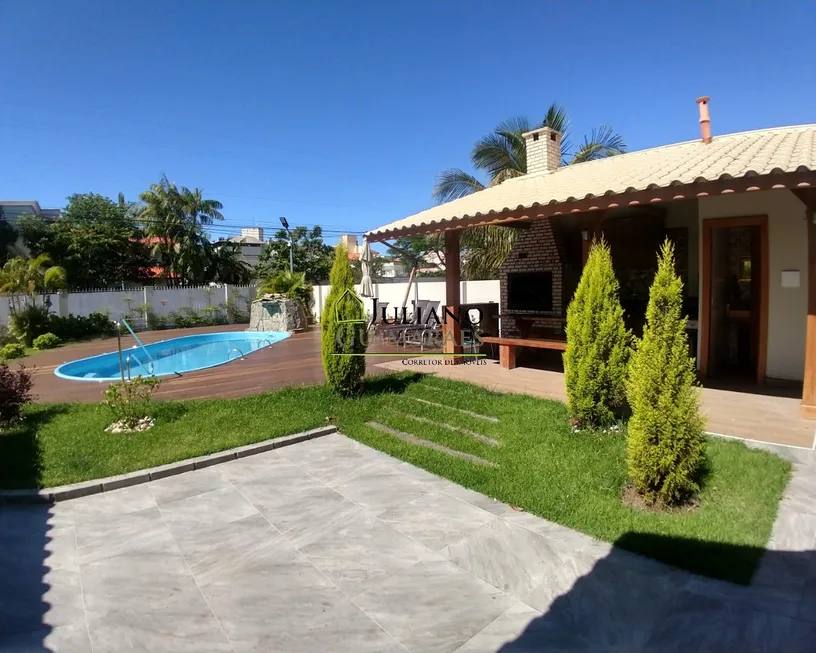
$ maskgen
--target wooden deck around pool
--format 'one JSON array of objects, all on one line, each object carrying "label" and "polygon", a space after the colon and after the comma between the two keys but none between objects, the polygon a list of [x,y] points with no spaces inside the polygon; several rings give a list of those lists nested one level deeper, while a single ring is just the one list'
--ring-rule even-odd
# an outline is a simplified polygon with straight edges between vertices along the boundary
[{"label": "wooden deck around pool", "polygon": [[[255,394],[281,387],[321,383],[324,379],[321,362],[319,329],[313,328],[308,331],[295,334],[285,340],[224,365],[200,371],[187,373],[180,377],[162,377],[162,384],[156,396],[163,399],[231,398]],[[116,338],[69,345],[55,350],[39,353],[24,359],[25,366],[35,366],[34,390],[36,401],[45,403],[74,401],[85,402],[100,402],[107,382],[91,382],[66,380],[54,376],[54,369],[65,362],[117,350]],[[228,325],[224,326],[144,332],[138,335],[146,344],[177,337],[197,334],[246,330],[246,325]],[[123,345],[132,346],[132,338],[123,336]]]}]

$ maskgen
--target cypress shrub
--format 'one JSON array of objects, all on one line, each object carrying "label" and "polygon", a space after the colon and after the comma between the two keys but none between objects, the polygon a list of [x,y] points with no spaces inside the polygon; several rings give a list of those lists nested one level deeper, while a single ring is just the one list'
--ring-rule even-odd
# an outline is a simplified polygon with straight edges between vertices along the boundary
[{"label": "cypress shrub", "polygon": [[631,335],[624,325],[622,308],[619,299],[619,284],[614,274],[610,249],[602,237],[600,241],[593,241],[586,264],[574,296],[568,308],[566,327],[567,347],[563,357],[569,413],[576,427],[593,429],[607,426],[614,422],[625,403],[625,382],[631,347]]},{"label": "cypress shrub", "polygon": [[330,275],[331,289],[326,299],[321,321],[322,353],[323,366],[327,381],[332,390],[343,396],[350,396],[360,393],[362,376],[365,372],[365,356],[339,356],[334,354],[363,354],[366,350],[367,338],[364,306],[362,300],[354,293],[352,269],[349,262],[347,249],[339,244],[335,249],[335,258]]},{"label": "cypress shrub", "polygon": [[633,353],[627,384],[627,395],[632,411],[628,432],[628,472],[634,487],[648,503],[676,504],[686,499],[698,489],[695,477],[704,455],[704,419],[700,412],[698,387],[693,358],[690,354],[686,328],[687,319],[682,312],[682,282],[675,271],[673,244],[667,239],[661,247],[656,276],[651,287],[644,332]]}]

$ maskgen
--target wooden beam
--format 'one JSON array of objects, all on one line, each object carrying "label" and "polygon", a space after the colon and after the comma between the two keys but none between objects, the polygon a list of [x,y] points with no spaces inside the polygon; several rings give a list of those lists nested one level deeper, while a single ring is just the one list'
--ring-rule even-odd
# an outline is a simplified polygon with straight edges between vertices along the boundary
[{"label": "wooden beam", "polygon": [[594,218],[591,229],[586,229],[587,233],[587,238],[582,240],[582,265],[586,264],[591,246],[593,241],[602,235],[602,224],[606,216],[607,211],[599,211]]},{"label": "wooden beam", "polygon": [[514,222],[564,215],[568,215],[629,206],[645,206],[687,199],[766,190],[789,189],[795,192],[816,187],[816,172],[812,171],[781,173],[732,179],[726,179],[616,194],[545,204],[534,203],[530,206],[489,212],[485,214],[478,213],[472,216],[454,216],[432,223],[393,229],[376,234],[367,234],[369,242],[389,240],[396,237],[465,229],[472,226],[495,225],[506,226]]},{"label": "wooden beam", "polygon": [[808,265],[806,277],[808,298],[807,307],[806,335],[802,401],[800,411],[801,416],[808,419],[816,419],[816,225],[813,221],[816,217],[816,189],[796,189],[794,192],[804,204],[804,215],[807,226],[808,250]]},{"label": "wooden beam", "polygon": [[[448,354],[463,354],[461,327],[459,317],[461,300],[460,295],[460,231],[450,231],[445,233],[445,278],[446,296],[445,303],[446,309],[443,313],[443,353]],[[460,356],[446,356],[446,362],[453,364],[462,363],[464,359]]]}]

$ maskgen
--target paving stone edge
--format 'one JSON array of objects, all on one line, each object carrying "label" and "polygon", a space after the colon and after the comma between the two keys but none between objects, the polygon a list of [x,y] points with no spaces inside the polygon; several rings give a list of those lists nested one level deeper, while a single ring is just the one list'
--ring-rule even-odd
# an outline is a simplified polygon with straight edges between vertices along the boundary
[{"label": "paving stone edge", "polygon": [[51,503],[73,499],[140,484],[258,454],[338,432],[336,426],[326,426],[294,434],[280,437],[211,454],[125,474],[68,485],[41,489],[0,490],[0,503],[5,505],[43,503]]}]

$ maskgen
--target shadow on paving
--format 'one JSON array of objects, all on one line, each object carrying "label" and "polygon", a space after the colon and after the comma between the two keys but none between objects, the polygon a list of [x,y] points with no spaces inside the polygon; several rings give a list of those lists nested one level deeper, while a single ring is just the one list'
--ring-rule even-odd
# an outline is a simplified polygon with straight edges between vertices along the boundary
[{"label": "shadow on paving", "polygon": [[21,652],[36,653],[60,649],[51,636],[53,624],[63,618],[75,625],[70,626],[85,641],[88,637],[80,631],[80,625],[84,627],[84,612],[72,609],[77,599],[65,596],[63,591],[56,592],[50,591],[54,576],[60,576],[59,586],[71,575],[75,578],[76,595],[81,599],[78,569],[69,568],[74,561],[61,560],[59,551],[55,551],[52,545],[50,517],[51,506],[43,504],[35,506],[0,506],[0,600],[0,651],[11,653]]},{"label": "shadow on paving", "polygon": [[[19,651],[32,652],[49,651],[45,644],[52,631],[51,623],[65,615],[68,620],[84,624],[84,613],[66,608],[62,592],[51,592],[51,583],[58,575],[60,588],[68,580],[68,586],[75,586],[77,595],[81,601],[78,568],[71,568],[75,563],[71,527],[62,530],[63,540],[70,543],[69,547],[61,548],[52,541],[53,506],[43,505],[0,505],[0,651],[14,652]],[[0,437],[0,485],[4,488],[35,488],[40,486],[42,462],[37,435],[43,425],[68,409],[64,406],[53,405],[28,411],[23,420],[4,430]],[[76,604],[76,599],[67,598],[69,605]]]},{"label": "shadow on paving", "polygon": [[761,549],[695,541],[663,536],[628,533],[619,539],[610,554],[598,561],[565,592],[553,599],[543,614],[529,622],[522,634],[498,648],[503,653],[554,651],[620,651],[697,653],[750,652],[756,651],[790,653],[813,651],[816,640],[816,555],[814,551],[796,552],[766,551],[751,586],[740,585],[689,574],[670,567],[664,574],[655,570],[655,562],[630,553],[625,549],[653,550],[688,547],[685,553],[722,559],[732,555],[761,555]]}]

